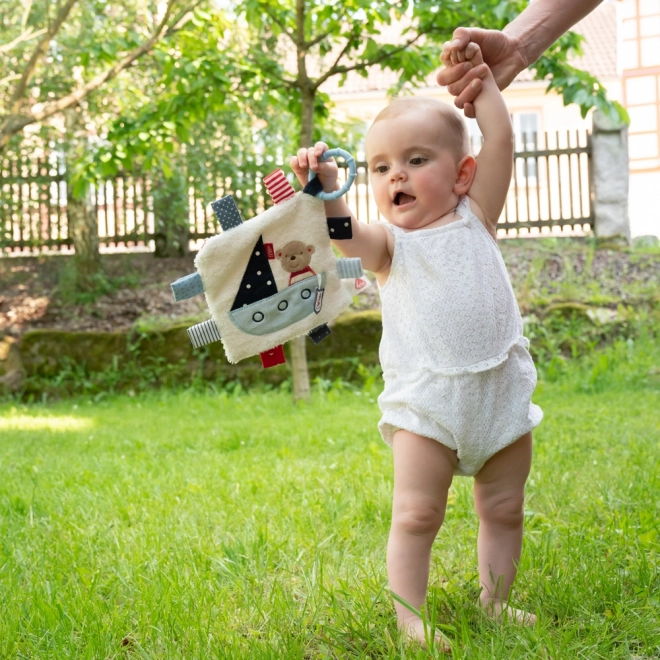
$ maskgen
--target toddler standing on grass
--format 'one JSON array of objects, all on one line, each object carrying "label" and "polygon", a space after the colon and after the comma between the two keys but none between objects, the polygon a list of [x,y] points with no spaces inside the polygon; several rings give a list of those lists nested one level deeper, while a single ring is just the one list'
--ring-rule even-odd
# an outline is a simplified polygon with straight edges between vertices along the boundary
[{"label": "toddler standing on grass", "polygon": [[[385,386],[378,400],[382,411],[379,431],[393,450],[394,482],[392,520],[387,552],[387,570],[391,591],[419,611],[426,598],[432,544],[442,524],[453,475],[474,476],[475,507],[479,517],[478,558],[482,608],[489,616],[533,623],[533,615],[509,606],[508,599],[522,549],[524,486],[530,470],[532,450],[531,430],[541,422],[543,412],[530,401],[536,384],[536,372],[523,331],[522,320],[496,240],[496,224],[506,199],[513,165],[513,132],[507,108],[490,71],[473,106],[485,142],[476,158],[472,157],[465,123],[454,108],[437,100],[415,97],[396,99],[377,116],[365,139],[370,181],[377,206],[386,223],[360,224],[342,199],[326,202],[326,215],[352,217],[352,238],[334,243],[345,257],[361,257],[364,268],[375,273],[381,294],[383,329],[380,357]],[[289,161],[300,182],[306,185],[310,169],[316,172],[326,192],[337,189],[337,163],[318,160],[328,146],[318,142],[314,148],[302,149]],[[425,642],[424,624],[419,615],[396,600],[395,607],[400,631],[416,641]],[[483,62],[478,45],[471,43],[461,53],[444,48],[443,65],[464,67],[466,59],[475,66]],[[434,633],[435,643],[449,649],[438,631]]]}]

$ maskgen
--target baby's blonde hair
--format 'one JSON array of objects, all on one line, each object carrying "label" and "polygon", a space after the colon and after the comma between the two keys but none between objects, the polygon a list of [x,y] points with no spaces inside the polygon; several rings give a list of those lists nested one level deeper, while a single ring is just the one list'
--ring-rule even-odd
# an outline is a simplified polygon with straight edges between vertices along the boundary
[{"label": "baby's blonde hair", "polygon": [[414,97],[399,97],[392,100],[374,119],[372,126],[382,120],[399,116],[409,111],[424,108],[436,113],[439,121],[438,126],[442,140],[448,149],[453,152],[457,160],[471,153],[471,145],[468,130],[465,122],[457,110],[452,106],[439,100],[428,97]]}]

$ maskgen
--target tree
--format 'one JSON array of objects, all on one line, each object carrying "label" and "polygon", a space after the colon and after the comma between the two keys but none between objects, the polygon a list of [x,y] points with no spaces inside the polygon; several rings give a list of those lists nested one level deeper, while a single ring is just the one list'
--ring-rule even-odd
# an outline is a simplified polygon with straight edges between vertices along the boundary
[{"label": "tree", "polygon": [[245,218],[255,214],[260,203],[256,198],[255,181],[265,168],[274,168],[274,155],[289,152],[291,140],[290,121],[282,115],[283,100],[275,99],[244,101],[257,75],[243,59],[241,48],[243,34],[235,29],[222,12],[208,12],[201,8],[196,9],[190,22],[156,47],[146,60],[150,73],[148,83],[131,92],[132,99],[106,126],[102,135],[85,157],[75,164],[74,191],[83,190],[96,180],[111,178],[121,171],[151,172],[155,219],[157,224],[156,256],[164,256],[169,252],[178,253],[184,248],[188,219],[186,210],[188,188],[192,183],[208,204],[221,193],[233,193]]},{"label": "tree", "polygon": [[[122,105],[122,88],[136,72],[133,65],[163,39],[172,34],[190,19],[191,11],[200,0],[169,0],[157,10],[148,1],[135,0],[115,5],[98,0],[67,0],[59,3],[41,2],[25,6],[15,3],[0,14],[0,24],[7,41],[0,46],[0,60],[4,77],[0,81],[0,154],[28,128],[40,138],[41,145],[56,144],[71,160],[83,158],[91,141],[97,137],[105,120]],[[68,204],[69,233],[74,244],[78,289],[94,289],[101,270],[95,217],[90,202],[90,190],[86,187],[69,185]]]},{"label": "tree", "polygon": [[0,46],[5,93],[0,96],[0,152],[5,148],[11,138],[27,126],[47,120],[67,109],[78,105],[91,94],[102,87],[152,49],[155,44],[179,26],[198,2],[181,0],[169,0],[161,13],[150,11],[150,3],[122,3],[122,8],[91,0],[67,0],[55,7],[55,12],[51,15],[51,3],[40,3],[34,8],[31,2],[24,8],[18,3],[2,16],[3,33],[11,40]]}]

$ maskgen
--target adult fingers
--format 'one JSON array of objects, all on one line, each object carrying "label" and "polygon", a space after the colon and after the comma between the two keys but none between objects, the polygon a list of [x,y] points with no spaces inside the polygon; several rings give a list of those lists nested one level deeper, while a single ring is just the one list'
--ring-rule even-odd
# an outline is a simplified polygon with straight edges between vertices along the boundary
[{"label": "adult fingers", "polygon": [[445,67],[438,72],[436,78],[439,85],[443,86],[447,86],[461,80],[467,72],[474,68],[471,62],[467,62],[460,66],[452,66],[446,63]]},{"label": "adult fingers", "polygon": [[455,29],[451,42],[451,47],[458,49],[465,49],[471,40],[470,32],[467,28],[459,27]]},{"label": "adult fingers", "polygon": [[453,64],[458,64],[466,60],[465,51],[471,39],[469,30],[465,28],[459,27],[454,31],[452,40],[450,44],[451,59]]},{"label": "adult fingers", "polygon": [[470,83],[461,93],[456,95],[454,103],[458,108],[464,108],[465,103],[472,103],[482,89],[482,83],[481,79],[477,78],[470,82]]},{"label": "adult fingers", "polygon": [[[480,83],[483,78],[488,74],[488,68],[484,65],[471,68],[458,80],[448,85],[447,90],[451,95],[459,97],[461,95],[466,94],[461,101],[472,101],[481,88]],[[480,81],[476,92],[470,94],[471,85],[476,80]]]}]

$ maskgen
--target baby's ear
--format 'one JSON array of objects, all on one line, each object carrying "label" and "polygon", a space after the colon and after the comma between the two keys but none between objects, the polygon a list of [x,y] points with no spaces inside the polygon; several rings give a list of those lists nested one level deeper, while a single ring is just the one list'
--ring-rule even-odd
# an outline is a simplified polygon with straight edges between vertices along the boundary
[{"label": "baby's ear", "polygon": [[465,155],[459,162],[457,166],[457,175],[453,190],[453,192],[459,195],[467,194],[474,180],[477,164],[475,158],[470,155]]}]

